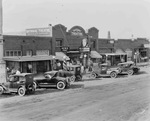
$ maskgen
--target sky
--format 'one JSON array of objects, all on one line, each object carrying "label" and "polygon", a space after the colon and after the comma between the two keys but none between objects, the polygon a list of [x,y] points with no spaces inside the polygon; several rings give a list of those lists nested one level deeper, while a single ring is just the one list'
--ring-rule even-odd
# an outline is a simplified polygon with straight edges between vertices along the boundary
[{"label": "sky", "polygon": [[150,0],[3,0],[3,33],[17,33],[25,31],[25,29],[32,28],[46,27],[50,24],[54,25],[59,24],[66,26],[68,30],[77,25],[82,27],[86,30],[92,27],[96,27],[99,31],[99,38],[107,38],[108,32],[109,30],[111,34],[111,37],[116,39],[121,38],[131,38],[132,36],[135,38],[139,37],[146,38],[150,38]]}]

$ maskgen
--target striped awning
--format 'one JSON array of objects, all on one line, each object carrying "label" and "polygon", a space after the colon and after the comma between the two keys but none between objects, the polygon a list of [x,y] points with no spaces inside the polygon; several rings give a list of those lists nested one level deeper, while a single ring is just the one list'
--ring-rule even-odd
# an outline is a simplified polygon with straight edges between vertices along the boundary
[{"label": "striped awning", "polygon": [[61,52],[55,52],[56,57],[55,58],[55,59],[62,60],[62,61],[65,60],[70,60],[70,59],[65,53]]}]

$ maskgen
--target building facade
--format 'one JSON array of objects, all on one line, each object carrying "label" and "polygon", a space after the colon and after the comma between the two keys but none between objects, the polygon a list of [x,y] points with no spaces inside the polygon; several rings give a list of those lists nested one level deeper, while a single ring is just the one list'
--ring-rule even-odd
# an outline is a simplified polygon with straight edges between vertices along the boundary
[{"label": "building facade", "polygon": [[52,65],[53,57],[55,54],[55,50],[54,43],[52,37],[46,37],[28,36],[20,36],[8,35],[4,35],[4,58],[3,58],[6,62],[6,64],[7,68],[16,70],[17,69],[19,68],[21,72],[38,73],[48,71],[52,69]]},{"label": "building facade", "polygon": [[[4,49],[3,53],[4,57],[3,58],[6,62],[6,66],[12,69],[15,68],[20,68],[21,73],[22,72],[26,72],[39,73],[51,70],[53,69],[54,61],[55,60],[59,60],[62,62],[65,60],[69,60],[74,64],[82,64],[86,67],[90,66],[91,61],[96,62],[100,62],[102,57],[100,54],[107,53],[127,53],[127,60],[132,60],[138,62],[148,61],[149,57],[149,48],[145,46],[150,43],[149,42],[148,40],[143,38],[138,38],[133,40],[131,39],[119,39],[117,40],[109,38],[99,38],[99,31],[97,28],[93,27],[87,30],[87,32],[80,26],[74,26],[70,29],[68,30],[66,29],[68,28],[63,25],[59,24],[52,27],[52,31],[51,36],[38,36],[35,30],[33,31],[33,29],[29,29],[27,30],[31,30],[27,32],[34,32],[29,34],[29,33],[25,36],[9,35],[4,35]],[[30,35],[34,33],[36,35]],[[42,30],[40,29],[43,33],[43,28]]]}]

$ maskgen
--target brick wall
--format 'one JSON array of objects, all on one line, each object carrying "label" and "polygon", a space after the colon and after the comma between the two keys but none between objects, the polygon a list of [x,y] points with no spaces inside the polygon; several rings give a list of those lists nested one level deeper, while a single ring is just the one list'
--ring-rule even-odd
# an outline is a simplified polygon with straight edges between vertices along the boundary
[{"label": "brick wall", "polygon": [[54,41],[53,43],[52,38],[48,37],[42,37],[26,36],[22,36],[8,35],[4,35],[4,53],[7,50],[21,50],[24,57],[26,55],[26,51],[28,50],[32,50],[34,56],[36,54],[36,50],[50,50],[50,55],[54,55],[55,48],[54,47]]}]

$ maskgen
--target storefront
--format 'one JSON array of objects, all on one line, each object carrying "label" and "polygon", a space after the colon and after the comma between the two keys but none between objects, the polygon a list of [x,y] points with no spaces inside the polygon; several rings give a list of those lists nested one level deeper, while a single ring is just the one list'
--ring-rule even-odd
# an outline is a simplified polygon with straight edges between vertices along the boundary
[{"label": "storefront", "polygon": [[21,71],[19,72],[30,73],[41,73],[52,70],[53,58],[53,56],[49,55],[51,56],[32,56],[28,57],[30,56],[13,57],[5,57],[2,59],[6,61],[6,67],[10,69],[9,70],[15,69],[14,70],[20,69],[19,70]]},{"label": "storefront", "polygon": [[102,59],[102,63],[109,63],[107,64],[111,66],[115,66],[119,63],[128,61],[127,60],[127,54],[125,53],[103,53],[102,55],[101,53]]}]

